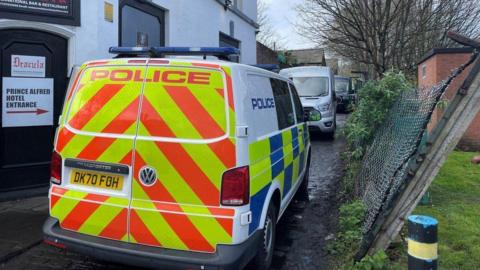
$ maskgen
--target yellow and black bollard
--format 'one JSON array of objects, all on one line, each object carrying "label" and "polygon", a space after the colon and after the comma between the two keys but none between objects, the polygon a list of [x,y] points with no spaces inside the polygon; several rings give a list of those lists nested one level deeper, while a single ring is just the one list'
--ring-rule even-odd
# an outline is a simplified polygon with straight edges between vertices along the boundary
[{"label": "yellow and black bollard", "polygon": [[413,215],[408,218],[408,270],[437,270],[438,248],[437,235],[438,221],[432,217],[416,215]]}]

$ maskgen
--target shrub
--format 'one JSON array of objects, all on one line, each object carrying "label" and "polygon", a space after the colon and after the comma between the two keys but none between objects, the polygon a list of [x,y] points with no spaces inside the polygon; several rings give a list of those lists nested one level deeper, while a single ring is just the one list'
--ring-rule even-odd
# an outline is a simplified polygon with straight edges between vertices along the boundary
[{"label": "shrub", "polygon": [[327,251],[331,254],[340,255],[341,261],[336,262],[338,268],[352,261],[356,251],[362,239],[362,234],[361,225],[364,218],[365,211],[363,203],[360,201],[353,201],[353,202],[342,205],[339,210],[340,210],[338,229],[335,240],[327,245]]},{"label": "shrub", "polygon": [[361,166],[361,161],[368,147],[374,138],[375,132],[384,121],[393,105],[402,92],[413,89],[403,73],[390,71],[381,80],[368,82],[359,92],[359,102],[355,107],[353,112],[347,121],[342,132],[347,141],[347,149],[343,156],[347,165],[342,185],[343,193],[349,198],[354,197],[359,195],[355,189],[355,179]]},{"label": "shrub", "polygon": [[350,117],[347,121],[343,133],[346,137],[350,155],[354,160],[360,160],[363,156],[368,146],[373,139],[376,130],[382,123],[385,119],[391,107],[401,93],[408,90],[413,89],[407,80],[403,73],[399,72],[388,72],[381,80],[368,82],[359,92],[359,101]]}]

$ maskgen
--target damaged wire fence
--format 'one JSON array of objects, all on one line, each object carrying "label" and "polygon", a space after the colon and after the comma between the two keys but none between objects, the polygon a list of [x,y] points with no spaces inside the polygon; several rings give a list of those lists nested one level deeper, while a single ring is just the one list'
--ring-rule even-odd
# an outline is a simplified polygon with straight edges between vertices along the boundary
[{"label": "damaged wire fence", "polygon": [[463,72],[478,56],[479,52],[475,51],[468,62],[452,72],[450,76],[435,87],[424,89],[414,89],[402,93],[396,101],[382,126],[377,130],[373,142],[366,152],[361,169],[356,179],[366,208],[366,214],[363,229],[364,237],[360,254],[365,254],[384,222],[386,217],[396,203],[399,196],[410,178],[411,170],[420,153],[425,151],[428,134],[427,126],[431,119],[434,110],[453,79]]}]

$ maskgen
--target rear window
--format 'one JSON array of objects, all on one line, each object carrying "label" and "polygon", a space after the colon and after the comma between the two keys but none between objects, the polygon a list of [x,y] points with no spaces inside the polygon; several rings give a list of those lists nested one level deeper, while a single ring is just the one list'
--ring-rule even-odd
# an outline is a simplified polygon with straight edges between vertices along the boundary
[{"label": "rear window", "polygon": [[144,91],[144,98],[142,105],[141,121],[142,125],[139,131],[139,136],[151,136],[167,138],[194,139],[212,139],[221,137],[227,133],[227,122],[226,113],[228,109],[227,96],[224,85],[223,73],[217,70],[184,67],[180,68],[164,67],[150,67],[147,73],[148,78],[162,77],[163,82],[151,83],[146,83]]},{"label": "rear window", "polygon": [[[157,66],[143,67],[135,66],[89,67],[84,71],[80,80],[80,85],[73,96],[67,116],[67,123],[73,128],[86,132],[132,135],[136,135],[136,123],[140,103],[142,105],[138,135],[183,139],[213,139],[226,135],[228,106],[224,84],[223,72],[201,68]],[[144,96],[140,97],[143,90]]]},{"label": "rear window", "polygon": [[146,67],[134,67],[129,66],[115,67],[110,66],[108,67],[98,67],[86,68],[79,79],[79,83],[71,99],[66,121],[69,126],[75,129],[86,132],[117,134],[135,135],[136,131],[136,121],[138,114],[139,98],[142,87],[142,82],[141,78],[145,75]]}]

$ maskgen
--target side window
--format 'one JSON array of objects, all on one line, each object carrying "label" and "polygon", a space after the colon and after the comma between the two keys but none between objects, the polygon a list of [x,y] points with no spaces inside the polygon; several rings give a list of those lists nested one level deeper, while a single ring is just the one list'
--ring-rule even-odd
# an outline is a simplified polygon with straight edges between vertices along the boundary
[{"label": "side window", "polygon": [[293,84],[290,84],[290,87],[294,104],[294,107],[296,115],[297,123],[301,123],[304,122],[304,113],[302,105],[296,89]]},{"label": "side window", "polygon": [[287,128],[294,125],[295,123],[294,115],[293,110],[289,88],[287,83],[283,81],[276,79],[270,79],[272,87],[275,104],[276,109],[277,113],[278,124],[279,130]]}]

